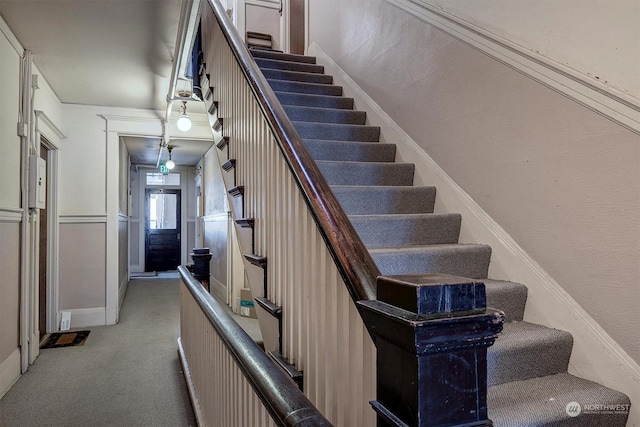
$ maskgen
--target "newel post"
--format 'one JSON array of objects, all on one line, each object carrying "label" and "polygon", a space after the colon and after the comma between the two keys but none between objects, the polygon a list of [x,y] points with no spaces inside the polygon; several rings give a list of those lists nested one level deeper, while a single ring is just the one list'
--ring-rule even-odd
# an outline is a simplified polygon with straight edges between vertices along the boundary
[{"label": "newel post", "polygon": [[460,277],[444,275],[378,277],[377,283],[377,300],[359,301],[358,306],[377,347],[377,400],[370,402],[378,415],[378,427],[395,426],[439,427],[452,426],[493,426],[487,415],[487,348],[493,344],[502,327],[504,314],[499,310],[487,309],[484,283]]},{"label": "newel post", "polygon": [[196,248],[191,255],[194,265],[188,266],[194,278],[198,281],[209,291],[210,289],[209,283],[210,279],[210,260],[212,259],[212,255],[209,250],[209,248]]}]

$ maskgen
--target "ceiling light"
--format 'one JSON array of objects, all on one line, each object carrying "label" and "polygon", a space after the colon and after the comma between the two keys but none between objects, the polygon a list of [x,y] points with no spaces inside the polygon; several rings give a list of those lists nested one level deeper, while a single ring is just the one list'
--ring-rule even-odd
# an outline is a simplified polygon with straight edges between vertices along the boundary
[{"label": "ceiling light", "polygon": [[180,107],[181,113],[181,114],[177,121],[177,125],[178,129],[184,132],[185,132],[191,129],[192,124],[190,119],[186,112],[186,101],[182,101],[183,105]]},{"label": "ceiling light", "polygon": [[168,145],[167,148],[169,154],[169,158],[165,164],[168,169],[171,170],[175,167],[175,163],[172,159],[172,155],[171,153],[173,148],[175,148],[171,145]]}]

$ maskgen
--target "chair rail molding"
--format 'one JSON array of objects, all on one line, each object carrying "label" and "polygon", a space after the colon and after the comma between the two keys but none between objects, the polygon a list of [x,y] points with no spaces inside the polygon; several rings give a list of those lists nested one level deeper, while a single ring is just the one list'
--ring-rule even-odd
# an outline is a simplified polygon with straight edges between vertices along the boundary
[{"label": "chair rail molding", "polygon": [[640,135],[640,100],[576,70],[523,47],[513,42],[436,7],[423,0],[385,0],[388,2],[430,24],[491,57],[524,74],[555,91],[569,98]]},{"label": "chair rail molding", "polygon": [[0,222],[10,222],[21,223],[23,216],[23,210],[15,208],[6,208],[0,207]]},{"label": "chair rail molding", "polygon": [[61,224],[90,223],[107,223],[107,214],[63,214],[59,216],[59,221]]}]

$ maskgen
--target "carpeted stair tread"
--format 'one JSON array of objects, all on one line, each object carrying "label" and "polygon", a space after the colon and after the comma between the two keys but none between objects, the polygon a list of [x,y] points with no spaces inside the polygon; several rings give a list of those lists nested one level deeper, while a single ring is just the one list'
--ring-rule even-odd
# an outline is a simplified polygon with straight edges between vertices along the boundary
[{"label": "carpeted stair tread", "polygon": [[253,57],[256,63],[262,70],[268,69],[272,69],[292,71],[321,74],[324,74],[324,67],[320,65],[280,60],[276,59]]},{"label": "carpeted stair tread", "polygon": [[494,427],[537,427],[542,426],[565,427],[625,427],[627,419],[627,414],[586,413],[584,409],[577,417],[570,417],[567,413],[567,404],[577,402],[584,408],[590,405],[630,405],[629,399],[623,394],[587,380],[573,376],[567,373],[561,373],[555,375],[521,381],[507,383],[488,388],[487,397],[489,417],[494,423]]},{"label": "carpeted stair tread", "polygon": [[380,130],[379,126],[357,125],[325,123],[320,123],[297,121],[293,121],[293,124],[300,136],[304,139],[338,140],[345,141],[379,142]]},{"label": "carpeted stair tread", "polygon": [[300,82],[287,80],[273,79],[267,78],[268,82],[274,91],[291,93],[312,94],[328,96],[334,96],[338,97],[342,95],[344,89],[340,86],[314,83]]},{"label": "carpeted stair tread", "polygon": [[440,273],[479,279],[485,283],[487,306],[505,311],[504,330],[487,354],[488,400],[489,416],[497,427],[624,426],[628,415],[589,414],[571,417],[566,412],[567,403],[575,401],[583,404],[629,404],[627,396],[592,382],[572,376],[566,372],[574,340],[570,333],[522,321],[528,292],[526,286],[518,283],[487,278],[491,256],[491,247],[483,244],[457,244],[462,217],[456,214],[433,214],[436,191],[435,187],[413,187],[414,164],[394,163],[396,144],[380,144],[380,127],[366,125],[366,113],[353,110],[355,100],[342,97],[342,87],[332,85],[333,77],[322,74],[325,68],[315,65],[315,58],[261,51],[251,51],[306,146],[383,275],[408,275],[430,273]]},{"label": "carpeted stair tread", "polygon": [[490,246],[479,244],[442,244],[444,245],[411,246],[376,248],[369,249],[372,257],[383,275],[421,274],[426,273],[442,273],[477,279],[486,278],[490,261],[491,251]]},{"label": "carpeted stair tread", "polygon": [[514,381],[518,381],[566,372],[573,345],[573,337],[567,332],[527,322],[512,322],[504,324],[504,329],[500,336],[496,339],[495,344],[488,349],[487,357],[488,387]]},{"label": "carpeted stair tread", "polygon": [[361,111],[328,108],[324,108],[304,106],[299,106],[282,105],[291,121],[312,122],[344,124],[364,125],[366,121],[366,113]]},{"label": "carpeted stair tread", "polygon": [[396,148],[396,144],[391,144],[372,142],[332,141],[307,139],[303,141],[308,151],[315,160],[325,160],[367,162],[393,162],[395,158]]},{"label": "carpeted stair tread", "polygon": [[380,185],[389,186],[412,186],[414,173],[415,165],[410,163],[376,162],[356,162],[334,161],[319,160],[315,162],[329,185],[351,185],[374,186]]},{"label": "carpeted stair tread", "polygon": [[527,287],[519,283],[489,279],[482,279],[485,285],[487,300],[487,306],[493,308],[499,309],[505,312],[505,322],[519,321],[523,320],[528,291]]},{"label": "carpeted stair tread", "polygon": [[347,215],[366,214],[376,214],[429,213],[433,212],[436,193],[436,188],[432,186],[415,187],[411,186],[341,186],[335,185],[331,188]]},{"label": "carpeted stair tread", "polygon": [[396,246],[425,245],[457,243],[460,229],[461,218],[460,214],[403,214],[381,215],[351,215],[350,219],[358,234],[367,248]]},{"label": "carpeted stair tread", "polygon": [[289,105],[306,106],[324,108],[329,108],[350,110],[354,108],[354,99],[340,96],[318,95],[300,93],[275,91],[276,95],[283,106]]},{"label": "carpeted stair tread", "polygon": [[274,59],[284,61],[298,62],[312,64],[316,64],[316,57],[303,55],[291,54],[280,53],[275,51],[269,51],[254,49],[250,49],[250,52],[254,58],[263,58]]},{"label": "carpeted stair tread", "polygon": [[301,72],[281,70],[271,69],[262,69],[263,75],[268,79],[272,79],[292,81],[311,83],[324,84],[332,85],[333,81],[333,76],[322,74]]}]

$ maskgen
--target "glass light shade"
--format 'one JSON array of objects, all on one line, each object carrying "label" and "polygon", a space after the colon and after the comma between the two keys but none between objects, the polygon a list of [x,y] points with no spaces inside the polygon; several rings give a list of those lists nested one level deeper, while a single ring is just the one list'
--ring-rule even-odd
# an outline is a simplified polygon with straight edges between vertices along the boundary
[{"label": "glass light shade", "polygon": [[175,162],[171,159],[170,159],[165,163],[166,167],[170,170],[174,168],[175,166]]},{"label": "glass light shade", "polygon": [[179,117],[179,118],[176,123],[179,130],[185,132],[191,129],[192,124],[190,119],[188,115],[184,114]]}]

